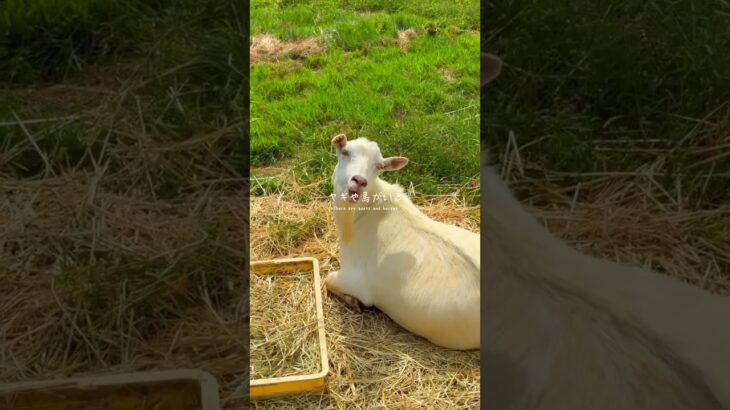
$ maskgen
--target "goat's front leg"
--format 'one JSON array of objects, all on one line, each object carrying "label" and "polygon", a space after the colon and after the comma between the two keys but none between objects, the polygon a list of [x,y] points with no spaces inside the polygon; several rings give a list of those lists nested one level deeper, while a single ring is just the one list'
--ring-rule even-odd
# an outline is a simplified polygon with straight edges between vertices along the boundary
[{"label": "goat's front leg", "polygon": [[333,271],[326,277],[325,282],[326,289],[345,302],[345,304],[349,306],[357,312],[361,312],[361,301],[347,292],[346,282],[341,279],[340,271]]}]

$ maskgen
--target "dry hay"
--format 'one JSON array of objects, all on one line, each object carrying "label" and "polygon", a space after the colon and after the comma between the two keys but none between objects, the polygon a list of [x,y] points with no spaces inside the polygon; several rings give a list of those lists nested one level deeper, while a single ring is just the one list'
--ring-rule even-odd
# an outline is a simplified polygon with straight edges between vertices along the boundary
[{"label": "dry hay", "polygon": [[[530,161],[533,142],[518,147],[514,134],[510,131],[507,150],[499,153],[502,174],[507,175],[512,189],[549,230],[582,252],[626,264],[642,266],[679,279],[717,294],[730,296],[730,205],[710,203],[712,197],[706,190],[710,178],[725,178],[720,175],[709,174],[689,182],[660,183],[672,167],[666,159],[674,152],[690,153],[696,150],[706,150],[705,146],[724,147],[717,137],[724,134],[714,126],[690,132],[678,145],[662,140],[636,141],[620,149],[629,152],[648,143],[659,143],[655,159],[632,171],[612,172],[575,173],[550,171]],[[686,170],[673,170],[682,174],[702,162],[687,165]],[[610,141],[610,147],[619,141]],[[597,150],[602,149],[597,141]]]},{"label": "dry hay", "polygon": [[248,356],[247,327],[248,305],[244,303],[243,207],[244,196],[229,184],[209,182],[172,201],[153,201],[139,189],[128,189],[129,171],[125,177],[69,171],[60,176],[34,180],[0,180],[0,346],[0,383],[95,374],[178,368],[202,368],[218,378],[223,408],[246,408],[243,392],[247,386]]},{"label": "dry hay", "polygon": [[[406,331],[376,309],[367,309],[362,312],[352,311],[339,300],[328,294],[322,284],[326,336],[331,368],[325,393],[295,396],[257,401],[252,404],[253,409],[336,409],[340,408],[447,409],[479,408],[480,375],[478,351],[462,352],[440,348]],[[332,270],[338,268],[336,232],[328,197],[314,198],[310,203],[298,203],[294,198],[319,187],[287,187],[287,196],[276,194],[251,198],[251,260],[275,259],[284,257],[313,256],[320,261],[322,279]],[[478,231],[479,211],[461,204],[455,195],[429,199],[421,202],[424,212],[437,219]],[[307,227],[296,237],[280,235],[281,226],[293,226],[290,222]]]},{"label": "dry hay", "polygon": [[[247,263],[244,213],[247,194],[230,145],[242,135],[244,122],[237,116],[220,115],[207,124],[197,124],[181,135],[175,126],[148,120],[139,101],[149,100],[145,85],[162,75],[171,75],[193,63],[182,64],[150,77],[145,76],[145,60],[120,64],[115,63],[84,74],[85,81],[0,90],[0,96],[23,99],[29,108],[17,112],[26,129],[24,138],[0,142],[5,150],[0,156],[0,384],[94,374],[199,367],[217,377],[223,409],[247,408],[248,340],[245,268]],[[53,149],[55,131],[72,124],[68,131],[97,148],[88,148],[79,162],[67,161],[62,144]],[[31,177],[17,177],[30,162],[28,154],[46,167]],[[2,127],[17,127],[16,120]]]},{"label": "dry hay", "polygon": [[253,64],[264,61],[277,61],[285,59],[300,59],[310,55],[323,52],[324,50],[317,40],[313,39],[308,39],[290,42],[282,41],[269,34],[262,34],[252,38],[250,46],[250,64]]},{"label": "dry hay", "polygon": [[418,33],[414,28],[408,28],[410,29],[403,30],[398,32],[398,42],[400,49],[404,52],[408,50],[408,45],[417,37]]},{"label": "dry hay", "polygon": [[438,69],[438,71],[446,83],[451,84],[455,84],[458,80],[460,76],[459,73],[444,67]]},{"label": "dry hay", "polygon": [[[108,107],[120,104],[120,95],[131,91],[137,86],[136,82],[129,79],[144,66],[147,61],[138,59],[130,61],[116,61],[112,64],[96,64],[85,67],[78,75],[78,81],[74,83],[67,82],[61,83],[40,83],[13,85],[4,84],[0,89],[0,100],[13,99],[23,100],[27,102],[28,107],[23,109],[23,116],[33,118],[43,118],[49,123],[58,123],[59,119],[66,119],[60,125],[71,123],[70,119],[97,117],[110,114]],[[48,121],[47,117],[49,112],[53,112],[54,121]]]},{"label": "dry hay", "polygon": [[730,234],[730,208],[704,209],[688,209],[678,205],[674,196],[669,197],[652,176],[639,172],[632,176],[610,175],[584,180],[571,186],[570,176],[551,174],[544,178],[521,177],[516,187],[529,195],[523,195],[526,202],[533,204],[532,212],[552,231],[570,244],[586,253],[627,264],[643,266],[679,279],[718,294],[730,295]]},{"label": "dry hay", "polygon": [[[244,181],[226,167],[220,152],[233,134],[240,135],[242,123],[203,131],[181,142],[163,135],[141,132],[136,118],[130,118],[122,111],[107,113],[97,109],[98,104],[84,112],[93,126],[88,135],[105,132],[105,122],[115,122],[115,137],[109,138],[97,167],[82,167],[82,171],[57,163],[47,177],[17,179],[0,166],[0,347],[0,383],[96,374],[184,368],[202,368],[217,377],[224,409],[245,408],[248,374],[248,304],[244,302],[245,286]],[[172,197],[158,198],[149,189],[162,170],[184,182],[183,189]],[[29,139],[10,147],[10,153],[34,151]],[[99,98],[104,105],[121,105],[117,93]],[[28,125],[30,132],[36,133],[35,125]],[[131,81],[130,88],[140,84]]]},{"label": "dry hay", "polygon": [[[673,200],[662,196],[654,180],[640,174],[633,177],[617,175],[588,179],[573,187],[559,175],[550,174],[538,179],[520,176],[514,186],[533,213],[553,232],[584,252],[624,263],[648,266],[662,273],[677,277],[716,293],[730,294],[730,254],[730,209],[711,210],[668,209]],[[439,348],[405,331],[380,312],[372,308],[360,313],[351,310],[323,289],[326,331],[332,369],[326,393],[255,402],[253,409],[355,408],[477,408],[479,403],[479,352],[457,352]],[[330,271],[338,268],[337,239],[329,200],[311,195],[319,189],[319,185],[303,187],[290,184],[282,194],[275,193],[251,199],[251,256],[253,260],[313,255],[321,262],[323,278]],[[465,206],[455,196],[419,198],[418,205],[431,218],[479,231],[479,210]],[[284,236],[279,233],[281,226],[307,226],[298,236]],[[308,203],[296,202],[301,196],[314,198]]]},{"label": "dry hay", "polygon": [[249,283],[251,312],[250,319],[250,358],[251,380],[288,376],[313,374],[321,371],[321,360],[319,348],[318,330],[312,271],[289,274],[251,274]]}]

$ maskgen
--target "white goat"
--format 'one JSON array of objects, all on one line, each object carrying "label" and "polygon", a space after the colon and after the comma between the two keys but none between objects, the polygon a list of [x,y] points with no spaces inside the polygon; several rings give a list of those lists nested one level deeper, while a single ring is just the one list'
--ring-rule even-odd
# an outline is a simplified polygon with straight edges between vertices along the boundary
[{"label": "white goat", "polygon": [[479,235],[461,228],[433,221],[421,212],[405,195],[403,188],[380,179],[381,172],[401,169],[409,161],[402,157],[383,158],[377,144],[364,138],[348,141],[344,134],[333,137],[332,143],[336,148],[338,159],[332,178],[335,196],[335,218],[339,233],[340,247],[340,270],[331,272],[326,279],[326,288],[356,308],[359,302],[366,306],[376,306],[404,328],[441,346],[456,349],[479,349],[480,337],[480,240]]},{"label": "white goat", "polygon": [[[533,217],[527,213],[492,169],[483,165],[481,179],[482,223],[485,251],[483,324],[486,336],[482,342],[482,352],[487,370],[484,401],[496,409],[730,409],[730,300],[711,294],[672,278],[636,267],[629,267],[587,256],[575,251],[549,232]],[[498,75],[501,63],[497,57],[482,54],[482,86]]]}]

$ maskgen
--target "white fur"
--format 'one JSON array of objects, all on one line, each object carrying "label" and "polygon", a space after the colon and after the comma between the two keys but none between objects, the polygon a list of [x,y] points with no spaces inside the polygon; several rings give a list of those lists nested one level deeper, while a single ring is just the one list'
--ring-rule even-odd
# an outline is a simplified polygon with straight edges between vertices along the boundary
[{"label": "white fur", "polygon": [[[377,144],[363,137],[346,143],[345,149],[351,154],[344,159],[338,148],[339,162],[333,174],[333,185],[338,195],[346,191],[347,185],[353,175],[366,176],[368,181],[366,191],[371,199],[368,204],[361,200],[354,204],[346,204],[337,200],[336,207],[348,206],[352,209],[353,235],[351,242],[346,244],[340,243],[340,270],[329,274],[326,280],[327,287],[334,292],[356,297],[363,305],[377,307],[406,329],[444,347],[456,349],[479,349],[480,319],[480,268],[479,263],[480,239],[478,234],[456,227],[434,221],[425,215],[406,197],[402,188],[381,179],[376,166],[389,159],[383,159]],[[373,202],[375,192],[394,198],[400,194],[400,200],[377,203]],[[339,225],[345,223],[342,218],[335,218]],[[395,208],[374,210],[376,206]]]}]

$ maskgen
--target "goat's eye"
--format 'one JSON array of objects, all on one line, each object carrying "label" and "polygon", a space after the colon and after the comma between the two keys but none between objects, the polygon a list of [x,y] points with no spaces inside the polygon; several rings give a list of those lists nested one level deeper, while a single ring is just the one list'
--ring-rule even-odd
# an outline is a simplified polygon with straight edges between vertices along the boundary
[{"label": "goat's eye", "polygon": [[343,149],[341,152],[342,155],[344,156],[348,156],[350,155],[349,151]]}]

